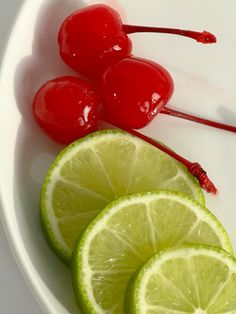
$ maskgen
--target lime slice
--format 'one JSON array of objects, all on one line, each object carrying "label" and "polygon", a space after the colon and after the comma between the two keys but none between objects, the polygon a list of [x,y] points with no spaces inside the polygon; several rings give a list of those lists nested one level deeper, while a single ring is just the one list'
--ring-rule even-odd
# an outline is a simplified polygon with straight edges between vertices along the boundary
[{"label": "lime slice", "polygon": [[197,202],[178,192],[168,191],[156,191],[127,196],[115,201],[107,206],[89,225],[75,247],[72,269],[76,297],[80,306],[84,313],[117,313],[122,313],[124,296],[128,281],[137,269],[149,258],[158,251],[184,243],[200,243],[211,244],[232,252],[229,239],[224,229],[217,219],[206,209]]},{"label": "lime slice", "polygon": [[117,130],[107,130],[94,133],[75,142],[62,151],[51,166],[44,182],[41,195],[41,215],[44,228],[50,244],[61,259],[69,263],[75,241],[88,224],[97,213],[113,200],[123,195],[162,188],[177,190],[185,193],[204,203],[203,194],[197,182],[180,163],[149,144],[127,133]]},{"label": "lime slice", "polygon": [[131,281],[126,296],[126,300],[124,308],[126,313],[141,314],[197,313],[220,314],[226,313],[231,314],[236,313],[236,259],[222,249],[204,245],[188,245],[165,250],[155,255],[145,264]]}]

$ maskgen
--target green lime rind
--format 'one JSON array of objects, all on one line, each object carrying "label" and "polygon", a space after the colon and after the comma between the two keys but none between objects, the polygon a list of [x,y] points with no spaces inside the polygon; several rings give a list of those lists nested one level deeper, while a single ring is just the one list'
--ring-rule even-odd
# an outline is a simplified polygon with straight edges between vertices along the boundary
[{"label": "green lime rind", "polygon": [[[146,311],[147,307],[146,298],[145,298],[147,290],[146,289],[151,277],[160,273],[160,267],[167,261],[173,262],[175,259],[182,258],[188,262],[190,258],[201,256],[213,258],[223,263],[229,270],[229,276],[235,275],[234,276],[232,291],[235,291],[236,281],[235,282],[236,274],[236,258],[226,251],[220,248],[214,246],[203,244],[181,244],[183,245],[163,250],[154,255],[140,267],[129,282],[126,292],[124,306],[124,314],[139,314],[152,313]],[[219,290],[217,290],[213,296],[214,303],[212,302],[209,308],[200,309],[201,314],[203,309],[207,313],[223,313],[222,308],[217,310],[211,311],[213,306],[217,306],[215,301],[219,301],[220,294],[224,296],[228,294],[224,291],[223,294],[221,289],[227,288],[226,287],[225,283],[229,282],[229,277],[225,280],[226,281],[221,283]],[[167,313],[165,314],[174,313],[176,309],[171,308],[171,304],[169,304],[171,309],[159,307],[159,312],[157,308],[155,313]],[[226,298],[224,306],[231,306],[231,307],[228,313],[236,313],[236,303],[235,301],[233,306]],[[181,282],[179,282],[178,288],[175,281],[171,281],[178,293]],[[210,278],[214,281],[216,277],[210,277],[211,274],[206,271],[205,278]],[[210,263],[210,268],[213,269],[217,264]],[[200,306],[194,309],[189,313],[193,313],[198,310]],[[193,271],[193,279],[197,278],[197,274]],[[169,278],[173,278],[171,272],[169,272]],[[205,287],[209,290],[209,281]],[[234,292],[234,299],[236,300],[236,292]],[[230,298],[232,298],[232,293],[229,291]],[[199,289],[196,282],[195,288]],[[197,305],[192,304],[193,308]],[[158,306],[158,301],[156,301],[156,305]],[[211,299],[207,301],[210,303]],[[187,279],[187,273],[185,279]],[[201,299],[197,301],[201,301]]]},{"label": "green lime rind", "polygon": [[[44,232],[46,236],[48,242],[51,248],[61,260],[63,262],[69,266],[71,259],[71,252],[63,247],[53,231],[52,232],[51,222],[48,216],[47,201],[46,203],[47,197],[46,197],[48,186],[51,181],[52,174],[54,170],[58,167],[58,165],[64,156],[80,144],[81,144],[88,140],[91,140],[103,134],[103,135],[110,134],[112,130],[103,130],[101,131],[94,132],[82,138],[75,141],[61,150],[61,151],[56,157],[52,163],[43,182],[41,190],[40,201],[40,214],[41,224]],[[118,133],[123,132],[115,129],[111,133]],[[205,203],[204,195],[203,200]]]},{"label": "green lime rind", "polygon": [[50,247],[54,252],[60,259],[62,262],[68,266],[70,266],[71,255],[70,252],[63,247],[56,236],[54,232],[52,232],[50,219],[49,218],[47,214],[47,207],[44,195],[46,193],[47,185],[49,178],[48,176],[45,180],[41,190],[41,194],[40,215],[40,220],[42,229],[46,237],[48,243]]},{"label": "green lime rind", "polygon": [[[57,219],[53,213],[54,209],[51,204],[50,198],[56,181],[58,173],[63,164],[76,154],[80,147],[89,147],[94,145],[103,138],[113,138],[121,136],[123,137],[132,143],[141,143],[149,146],[149,144],[136,137],[118,129],[109,129],[95,132],[87,136],[72,143],[60,152],[50,167],[43,183],[41,191],[41,202],[40,215],[43,228],[45,234],[50,246],[61,260],[68,265],[70,264],[71,257],[73,246],[69,247],[64,240],[57,225]],[[204,195],[196,179],[188,172],[187,168],[164,153],[162,151],[163,156],[172,163],[181,174],[181,177],[187,185],[193,197],[204,205],[205,202]],[[101,208],[101,203],[99,209],[104,208],[110,201],[105,203]],[[81,235],[79,232],[74,238]],[[136,192],[141,192],[141,190],[137,190]],[[85,224],[82,229],[86,228]],[[92,218],[97,214],[98,210]]]},{"label": "green lime rind", "polygon": [[71,252],[66,249],[61,244],[53,231],[52,232],[51,222],[48,216],[47,200],[46,193],[47,195],[48,185],[50,184],[53,171],[58,167],[58,165],[64,156],[68,153],[70,153],[73,148],[86,141],[95,138],[101,134],[110,134],[109,130],[100,131],[94,132],[84,137],[73,142],[69,145],[62,149],[60,153],[56,157],[52,163],[43,182],[41,190],[40,201],[40,214],[41,224],[49,244],[56,254],[65,264],[70,265],[71,256]]},{"label": "green lime rind", "polygon": [[[104,313],[100,306],[97,304],[93,293],[90,279],[91,271],[89,263],[89,251],[91,250],[90,245],[96,236],[105,226],[109,218],[116,214],[123,203],[128,204],[126,203],[138,199],[144,203],[145,203],[145,198],[153,197],[163,195],[167,197],[174,197],[186,204],[191,205],[193,210],[197,213],[198,217],[202,218],[201,221],[209,222],[211,227],[220,239],[221,247],[231,253],[233,253],[232,247],[228,236],[223,226],[211,212],[196,201],[179,192],[167,191],[163,191],[159,191],[147,192],[126,196],[114,201],[110,204],[97,215],[88,226],[82,235],[78,240],[74,248],[72,262],[73,285],[76,298],[79,306],[84,313],[92,314],[93,313]],[[116,291],[112,291],[113,295],[117,298],[121,297],[116,294]],[[155,250],[147,259],[157,252]],[[140,231],[142,234],[142,226],[140,226]],[[135,271],[141,266],[139,264]],[[104,245],[106,248],[106,243]],[[116,255],[110,257],[112,258]]]}]

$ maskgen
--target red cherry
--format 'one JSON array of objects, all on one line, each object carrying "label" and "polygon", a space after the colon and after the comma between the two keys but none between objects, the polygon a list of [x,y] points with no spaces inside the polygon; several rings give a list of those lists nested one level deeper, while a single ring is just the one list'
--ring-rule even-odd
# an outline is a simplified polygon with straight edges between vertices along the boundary
[{"label": "red cherry", "polygon": [[[77,78],[68,76],[59,78],[49,81],[40,88],[35,97],[33,103],[33,111],[35,119],[45,132],[56,141],[67,144],[76,139],[96,130],[96,112],[99,101],[95,91],[89,83]],[[209,179],[204,171],[199,164],[190,162],[165,146],[137,132],[137,131],[125,128],[126,131],[137,136],[163,151],[185,165],[190,172],[195,176],[203,188],[209,192],[216,193],[217,191],[214,185]]]},{"label": "red cherry", "polygon": [[49,81],[40,88],[33,101],[33,113],[36,120],[42,129],[52,138],[58,142],[65,144],[67,144],[97,129],[97,124],[96,113],[99,102],[99,99],[93,87],[87,82],[75,77],[65,76]]},{"label": "red cherry", "polygon": [[173,34],[188,37],[202,43],[212,43],[216,42],[216,37],[212,34],[206,31],[200,32],[178,29],[163,28],[131,25],[123,25],[119,13],[110,7],[102,4],[91,5],[76,11],[66,18],[61,27],[59,32],[58,39],[61,56],[65,63],[85,76],[96,77],[104,71],[109,66],[124,58],[131,55],[132,44],[127,34],[139,32],[149,32]]},{"label": "red cherry", "polygon": [[163,67],[156,63],[145,59],[130,57],[120,61],[112,67],[109,68],[103,75],[99,85],[104,107],[104,115],[111,121],[118,125],[136,129],[146,126],[168,102],[173,92],[173,81],[170,75]]},{"label": "red cherry", "polygon": [[[35,97],[33,103],[33,113],[36,120],[43,130],[51,137],[55,140],[64,144],[68,144],[74,140],[96,130],[97,128],[96,122],[97,118],[96,114],[99,101],[95,91],[90,84],[78,78],[66,76],[49,81],[40,88]],[[214,185],[207,176],[206,173],[198,163],[193,163],[184,158],[161,144],[153,140],[134,130],[124,127],[123,128],[128,132],[137,136],[163,151],[185,165],[190,172],[195,176],[203,188],[209,192],[216,194],[217,190]]]},{"label": "red cherry", "polygon": [[122,23],[119,14],[111,8],[105,5],[97,4],[76,11],[65,19],[60,29],[58,37],[61,57],[69,66],[86,76],[94,77],[101,73],[109,66],[130,55],[132,46],[131,42],[126,34],[122,30]]}]

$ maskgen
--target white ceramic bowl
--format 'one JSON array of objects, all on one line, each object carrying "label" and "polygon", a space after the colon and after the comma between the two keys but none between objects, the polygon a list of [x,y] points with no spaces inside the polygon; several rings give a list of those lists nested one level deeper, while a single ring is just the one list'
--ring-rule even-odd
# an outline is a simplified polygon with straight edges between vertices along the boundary
[{"label": "white ceramic bowl", "polygon": [[[40,186],[51,161],[61,148],[45,136],[36,125],[31,114],[31,104],[34,93],[43,82],[58,75],[73,73],[58,57],[57,34],[58,28],[64,17],[76,8],[92,3],[91,1],[73,0],[29,0],[24,3],[10,37],[3,61],[0,77],[0,203],[2,220],[11,246],[20,267],[36,298],[46,313],[55,314],[78,313],[71,286],[70,272],[57,258],[49,248],[42,233],[38,215]],[[209,46],[200,45],[188,39],[166,35],[144,34],[133,35],[134,54],[155,60],[169,69],[175,80],[175,93],[170,105],[192,113],[233,124],[236,120],[236,6],[235,0],[227,0],[227,6],[224,0],[175,1],[169,0],[116,0],[104,1],[120,11],[125,21],[131,24],[157,25],[197,29],[208,29],[218,36],[218,44]],[[235,205],[236,169],[236,135],[171,117],[160,116],[142,132],[161,140],[186,157],[202,164],[221,192],[217,197],[206,195],[207,205],[223,223],[231,237],[234,248],[236,248],[236,209]]]}]

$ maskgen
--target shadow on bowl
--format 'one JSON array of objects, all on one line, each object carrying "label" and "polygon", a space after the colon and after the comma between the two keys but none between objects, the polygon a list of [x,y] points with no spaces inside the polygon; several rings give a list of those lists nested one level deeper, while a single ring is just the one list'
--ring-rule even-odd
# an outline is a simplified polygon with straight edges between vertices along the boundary
[{"label": "shadow on bowl", "polygon": [[36,92],[41,85],[48,80],[58,76],[69,75],[79,75],[63,63],[59,55],[57,41],[57,33],[62,22],[71,12],[84,6],[84,2],[80,0],[45,0],[41,6],[34,27],[34,36],[32,46],[32,54],[21,60],[16,70],[14,81],[14,89],[16,102],[22,116],[22,120],[18,132],[15,150],[15,172],[14,200],[17,211],[17,220],[20,226],[26,226],[21,231],[21,235],[27,252],[36,271],[45,285],[56,299],[65,313],[78,313],[79,311],[76,305],[73,294],[69,269],[56,257],[49,247],[42,232],[39,216],[39,204],[41,184],[49,166],[62,147],[51,140],[41,131],[34,121],[32,113],[32,101]]}]

